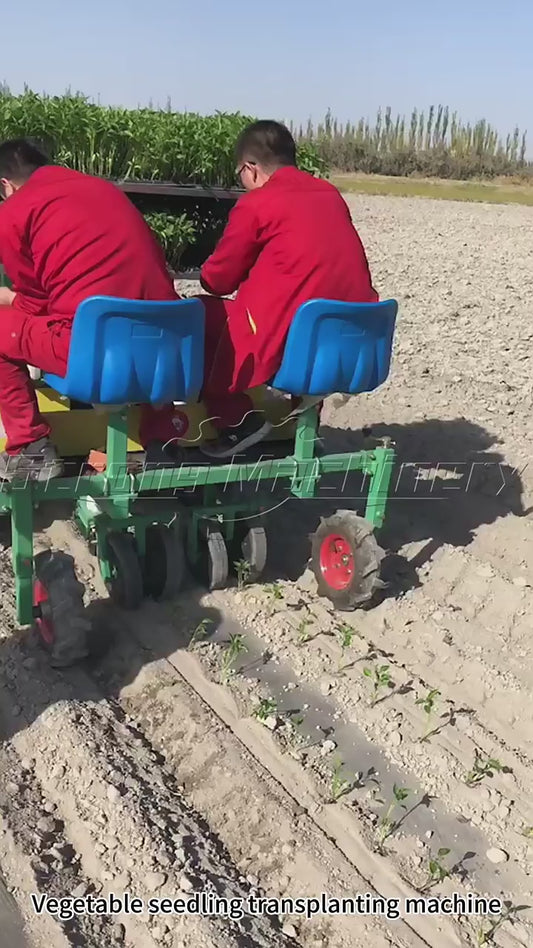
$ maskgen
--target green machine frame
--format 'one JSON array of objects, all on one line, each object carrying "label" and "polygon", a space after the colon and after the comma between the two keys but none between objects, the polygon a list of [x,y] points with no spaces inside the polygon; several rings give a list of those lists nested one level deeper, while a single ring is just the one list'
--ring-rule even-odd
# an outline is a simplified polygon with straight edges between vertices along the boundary
[{"label": "green machine frame", "polygon": [[[127,446],[127,408],[109,415],[107,434],[107,466],[105,472],[53,479],[46,482],[18,481],[3,485],[0,494],[0,513],[10,514],[12,527],[12,557],[15,580],[17,619],[23,625],[30,625],[35,618],[34,594],[33,517],[35,508],[47,501],[66,501],[75,505],[74,515],[79,528],[97,554],[103,579],[108,583],[113,571],[108,542],[110,532],[127,532],[134,536],[137,553],[143,559],[147,526],[156,523],[169,523],[178,516],[183,522],[187,556],[192,565],[200,556],[200,527],[202,522],[217,520],[225,540],[231,540],[236,516],[254,516],[261,508],[261,488],[272,482],[286,481],[291,495],[302,499],[315,497],[321,476],[360,470],[369,484],[364,518],[371,528],[380,528],[384,519],[394,458],[394,448],[387,446],[356,452],[317,456],[315,450],[318,419],[317,408],[310,408],[298,415],[293,453],[285,457],[241,463],[193,464],[176,467],[147,467],[136,473],[128,471]],[[239,483],[253,483],[257,490],[253,499],[227,505],[220,497],[220,488]],[[180,503],[180,492],[202,487],[202,502],[196,505]],[[157,497],[159,502],[150,513],[139,511],[137,501]]]}]

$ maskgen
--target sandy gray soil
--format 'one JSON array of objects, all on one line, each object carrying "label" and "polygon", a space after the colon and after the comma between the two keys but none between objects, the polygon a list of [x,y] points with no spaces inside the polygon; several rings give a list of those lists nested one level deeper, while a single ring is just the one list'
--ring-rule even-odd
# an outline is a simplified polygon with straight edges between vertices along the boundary
[{"label": "sandy gray soil", "polygon": [[[326,600],[317,600],[307,565],[309,535],[324,512],[358,505],[358,483],[326,485],[318,499],[305,504],[291,501],[269,515],[270,557],[264,584],[207,595],[192,588],[170,606],[147,605],[135,615],[120,614],[108,604],[93,561],[71,526],[58,520],[43,528],[39,543],[69,549],[76,557],[101,650],[86,666],[61,673],[50,670],[33,636],[15,629],[8,548],[0,557],[0,591],[3,613],[0,643],[0,865],[7,890],[20,908],[31,948],[108,948],[301,946],[305,948],[445,948],[464,945],[528,946],[533,943],[533,889],[533,673],[532,669],[533,567],[530,346],[529,296],[533,282],[533,213],[532,209],[372,197],[351,200],[381,297],[395,296],[401,305],[390,382],[370,397],[328,400],[321,433],[326,449],[343,450],[362,444],[362,427],[372,427],[372,437],[391,436],[400,457],[382,543],[389,555],[385,565],[388,587],[379,604],[367,611],[335,616]],[[128,892],[138,896],[185,896],[210,887],[229,898],[244,899],[251,893],[293,896],[376,894],[402,900],[423,891],[427,896],[476,893],[505,900],[508,919],[407,915],[395,921],[383,915],[231,918],[215,917],[81,916],[66,922],[32,912],[30,892],[55,895]],[[16,915],[12,900],[0,897],[0,947],[19,946],[5,934]],[[246,649],[222,675],[230,635],[242,634]],[[372,683],[363,671],[387,665],[389,678],[372,701]],[[466,785],[477,758],[480,766],[493,758],[492,775]],[[193,631],[203,619],[210,623],[208,639],[188,647]],[[395,786],[407,791],[403,803],[390,810]],[[418,702],[437,690],[430,716]],[[433,861],[441,848],[440,864],[450,875],[440,880]]]}]

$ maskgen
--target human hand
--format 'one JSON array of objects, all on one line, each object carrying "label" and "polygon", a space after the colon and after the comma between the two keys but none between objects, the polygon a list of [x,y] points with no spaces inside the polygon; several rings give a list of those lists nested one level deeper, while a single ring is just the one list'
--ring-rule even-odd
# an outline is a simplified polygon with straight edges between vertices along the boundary
[{"label": "human hand", "polygon": [[16,295],[14,291],[8,287],[2,286],[0,289],[0,305],[11,306]]}]

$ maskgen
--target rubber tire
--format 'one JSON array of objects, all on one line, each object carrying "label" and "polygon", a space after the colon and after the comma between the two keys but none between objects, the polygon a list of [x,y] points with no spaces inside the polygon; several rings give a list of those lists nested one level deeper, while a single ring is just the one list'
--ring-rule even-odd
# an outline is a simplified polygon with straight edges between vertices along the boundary
[{"label": "rubber tire", "polygon": [[[312,538],[312,550],[311,565],[317,581],[318,595],[329,599],[339,611],[351,611],[371,601],[378,590],[384,587],[380,575],[381,563],[385,554],[375,539],[372,525],[354,512],[349,510],[340,510],[330,517],[322,519],[320,525]],[[334,589],[325,579],[321,569],[320,560],[321,547],[325,538],[332,534],[337,534],[343,537],[352,548],[354,560],[353,578],[344,589]]]},{"label": "rubber tire", "polygon": [[144,568],[144,586],[146,594],[158,601],[170,600],[176,597],[182,589],[185,578],[185,557],[182,539],[177,528],[160,523],[151,525],[146,530]]},{"label": "rubber tire", "polygon": [[142,571],[133,536],[125,531],[110,531],[106,538],[109,559],[114,566],[117,575],[106,583],[109,595],[113,602],[120,607],[127,610],[133,610],[139,608],[144,598],[144,585]]},{"label": "rubber tire", "polygon": [[247,577],[247,582],[256,582],[262,574],[266,566],[268,550],[267,537],[264,527],[258,526],[251,526],[247,523],[236,524],[234,536],[231,545],[232,572],[236,572],[234,563],[242,558],[250,565],[250,571]]},{"label": "rubber tire", "polygon": [[202,522],[199,527],[200,560],[192,567],[200,582],[210,590],[227,588],[229,575],[229,565],[228,552],[223,534],[216,523]]},{"label": "rubber tire", "polygon": [[84,585],[77,579],[73,557],[62,551],[47,550],[36,555],[34,561],[35,579],[42,584],[48,597],[46,603],[42,602],[43,618],[47,618],[51,625],[54,637],[52,642],[44,640],[38,618],[35,624],[37,634],[42,645],[49,654],[50,664],[54,667],[68,667],[86,658],[89,654],[89,647],[92,624],[86,613],[83,599],[84,595]]}]

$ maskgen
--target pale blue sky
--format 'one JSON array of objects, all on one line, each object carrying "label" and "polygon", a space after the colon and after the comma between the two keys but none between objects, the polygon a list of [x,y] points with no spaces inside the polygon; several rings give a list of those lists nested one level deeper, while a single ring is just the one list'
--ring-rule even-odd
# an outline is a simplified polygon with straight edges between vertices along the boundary
[{"label": "pale blue sky", "polygon": [[27,82],[34,90],[60,94],[68,85],[104,102],[131,106],[151,100],[164,104],[169,94],[176,110],[238,110],[259,116],[302,120],[321,117],[329,106],[342,119],[374,116],[379,104],[401,112],[441,103],[456,109],[466,121],[485,117],[505,133],[516,125],[529,130],[529,151],[533,143],[533,3],[529,0],[448,0],[442,4],[426,0],[253,0],[46,0],[25,0],[19,5],[9,0],[2,12],[0,75],[16,92]]}]

